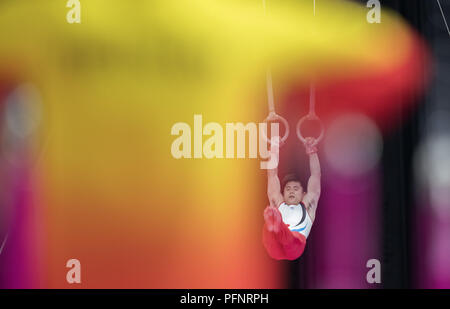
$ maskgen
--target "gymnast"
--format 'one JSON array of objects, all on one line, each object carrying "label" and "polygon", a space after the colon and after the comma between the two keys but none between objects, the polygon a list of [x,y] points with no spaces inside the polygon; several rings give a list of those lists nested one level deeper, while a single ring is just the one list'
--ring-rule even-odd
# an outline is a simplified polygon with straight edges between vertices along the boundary
[{"label": "gymnast", "polygon": [[[264,210],[264,218],[265,222],[263,232],[263,243],[268,253],[273,259],[280,260],[294,260],[300,257],[303,253],[306,244],[306,240],[310,232],[315,219],[315,216],[321,189],[320,181],[321,175],[319,159],[317,153],[317,146],[318,141],[311,137],[307,137],[304,142],[306,152],[309,157],[309,162],[311,175],[308,181],[306,193],[299,179],[293,174],[285,175],[281,186],[277,173],[277,168],[272,169],[268,169],[268,183],[267,192],[270,205]],[[278,155],[278,147],[271,146],[271,155]]]}]

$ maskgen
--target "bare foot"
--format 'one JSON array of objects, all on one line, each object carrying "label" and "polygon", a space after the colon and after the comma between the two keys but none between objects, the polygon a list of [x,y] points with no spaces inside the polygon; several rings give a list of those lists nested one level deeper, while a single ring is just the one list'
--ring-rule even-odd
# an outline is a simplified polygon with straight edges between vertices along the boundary
[{"label": "bare foot", "polygon": [[264,217],[267,227],[270,232],[278,232],[280,228],[281,218],[281,216],[279,212],[276,208],[270,206],[265,209],[264,213]]}]

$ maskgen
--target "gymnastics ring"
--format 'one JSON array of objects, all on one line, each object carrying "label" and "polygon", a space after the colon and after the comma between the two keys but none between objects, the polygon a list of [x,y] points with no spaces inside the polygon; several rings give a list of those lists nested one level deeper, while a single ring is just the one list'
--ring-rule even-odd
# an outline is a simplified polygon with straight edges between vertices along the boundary
[{"label": "gymnastics ring", "polygon": [[324,134],[324,127],[322,121],[315,115],[306,115],[298,121],[296,128],[297,137],[298,137],[301,142],[305,144],[306,142],[306,138],[302,135],[301,128],[302,124],[306,121],[318,121],[320,125],[320,130],[321,130],[320,134],[315,140],[314,146],[318,144],[323,138]]},{"label": "gymnastics ring", "polygon": [[[263,121],[266,122],[278,120],[283,124],[286,129],[284,134],[280,141],[280,146],[282,146],[284,144],[288,137],[290,132],[289,127],[289,125],[286,119],[280,116],[274,112],[271,112],[267,118]],[[271,140],[267,137],[266,132],[266,130],[263,130],[262,134],[264,139],[270,144],[271,144]]]}]

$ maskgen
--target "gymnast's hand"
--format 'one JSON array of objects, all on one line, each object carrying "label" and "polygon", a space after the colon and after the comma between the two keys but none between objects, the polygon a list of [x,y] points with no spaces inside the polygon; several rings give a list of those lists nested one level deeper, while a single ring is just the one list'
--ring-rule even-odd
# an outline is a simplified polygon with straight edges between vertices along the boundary
[{"label": "gymnast's hand", "polygon": [[311,137],[307,137],[305,140],[304,147],[305,145],[306,153],[309,155],[313,155],[311,154],[317,153],[317,141],[315,138]]}]

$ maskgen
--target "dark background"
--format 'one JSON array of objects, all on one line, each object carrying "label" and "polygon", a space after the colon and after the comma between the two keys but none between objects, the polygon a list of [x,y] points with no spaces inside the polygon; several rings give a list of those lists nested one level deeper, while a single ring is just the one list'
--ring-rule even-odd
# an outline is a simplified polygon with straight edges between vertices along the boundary
[{"label": "dark background", "polygon": [[[414,151],[430,125],[427,121],[427,115],[437,109],[450,110],[448,101],[450,89],[446,83],[450,78],[450,71],[448,67],[450,63],[450,39],[437,0],[381,0],[382,8],[388,7],[401,14],[412,27],[422,36],[429,46],[432,55],[433,73],[431,84],[424,97],[420,98],[416,109],[411,112],[397,111],[398,115],[403,124],[388,135],[383,136],[384,144],[381,164],[382,198],[381,247],[382,283],[376,287],[383,288],[418,288],[418,275],[420,271],[414,250],[426,250],[426,244],[418,243],[417,238],[419,232],[415,228],[415,221],[417,216],[414,190],[413,159]],[[286,269],[289,280],[288,288],[309,288],[314,287],[314,276],[313,272],[314,258],[314,244],[308,243],[309,250],[305,250],[303,257],[289,264]],[[450,3],[446,1],[440,1],[445,17],[450,16]],[[359,0],[365,6],[367,1]]]}]

